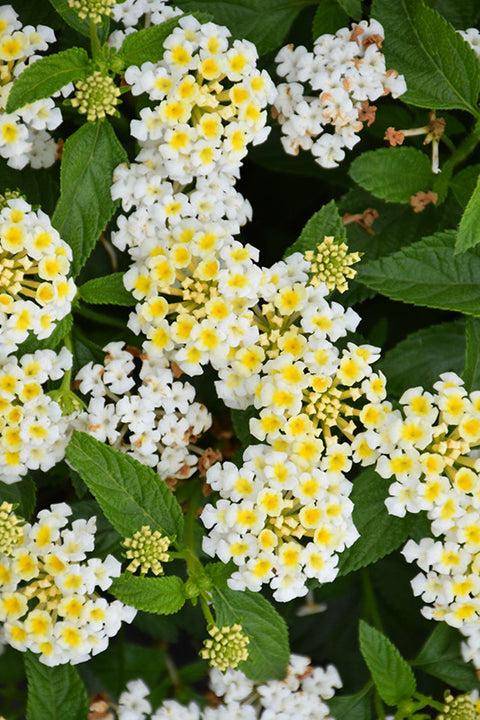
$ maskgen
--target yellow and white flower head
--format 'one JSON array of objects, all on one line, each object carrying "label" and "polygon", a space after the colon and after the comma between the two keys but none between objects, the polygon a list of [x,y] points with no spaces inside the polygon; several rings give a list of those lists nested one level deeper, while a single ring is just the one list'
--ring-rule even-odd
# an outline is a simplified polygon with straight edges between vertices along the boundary
[{"label": "yellow and white flower head", "polygon": [[228,720],[269,720],[273,718],[295,717],[299,720],[333,720],[325,700],[331,699],[343,684],[336,668],[332,664],[324,668],[312,666],[309,657],[291,654],[285,678],[280,680],[276,679],[261,683],[250,680],[242,671],[229,668],[224,673],[216,667],[210,669],[209,678],[210,688],[218,699],[214,707],[208,706],[202,709],[197,703],[192,701],[187,707],[175,700],[166,700],[153,712],[150,704],[146,697],[149,693],[149,688],[140,680],[129,682],[126,692],[120,694],[118,707],[119,717],[131,717],[141,707],[142,717],[151,713],[152,720]]},{"label": "yellow and white flower head", "polygon": [[[210,532],[203,540],[203,549],[210,556],[218,556],[225,564],[232,559],[238,568],[227,582],[232,589],[259,591],[263,584],[270,584],[275,599],[282,602],[307,594],[306,580],[313,577],[323,583],[332,581],[337,575],[338,554],[357,540],[358,534],[352,520],[353,505],[349,497],[352,486],[340,469],[331,469],[331,454],[327,452],[320,468],[313,462],[307,463],[304,456],[298,456],[286,443],[283,451],[275,450],[265,444],[249,446],[245,452],[243,466],[239,469],[232,463],[216,464],[207,472],[207,482],[221,495],[216,508],[209,504],[203,510],[201,519]],[[350,464],[347,451],[343,456],[343,470],[349,470]],[[342,454],[342,446],[336,445],[335,454]]]},{"label": "yellow and white flower head", "polygon": [[32,333],[40,339],[48,338],[55,328],[56,322],[69,314],[76,289],[73,280],[68,278],[72,256],[71,248],[61,238],[51,224],[50,218],[40,210],[35,211],[22,197],[6,200],[0,214],[0,358],[9,354]]},{"label": "yellow and white flower head", "polygon": [[266,105],[274,100],[276,90],[267,73],[256,68],[258,56],[255,46],[247,40],[231,40],[228,28],[211,23],[202,24],[190,15],[179,20],[179,25],[164,42],[165,54],[158,64],[146,63],[140,67],[132,66],[125,73],[126,82],[131,85],[133,95],[146,93],[157,105],[142,109],[139,120],[132,120],[131,134],[150,151],[154,147],[161,159],[164,175],[184,185],[197,177],[219,172],[236,175],[249,145],[263,142],[268,134]]},{"label": "yellow and white flower head", "polygon": [[39,350],[32,354],[23,355],[19,361],[14,356],[0,361],[0,481],[9,484],[20,481],[27,471],[39,469],[44,472],[63,459],[71,432],[71,417],[63,416],[61,406],[47,394],[43,386],[47,380],[59,380],[72,365],[72,354],[64,347],[59,354],[51,350]]},{"label": "yellow and white flower head", "polygon": [[144,464],[155,468],[161,477],[189,478],[196,470],[203,450],[196,445],[196,441],[211,425],[211,416],[204,405],[194,401],[195,389],[190,383],[176,380],[167,362],[163,359],[156,361],[138,351],[136,356],[124,348],[124,342],[113,342],[104,347],[106,355],[103,365],[90,362],[79,371],[76,377],[81,393],[91,397],[87,409],[76,418],[75,427],[88,433],[101,442],[108,442],[111,446],[136,458]]},{"label": "yellow and white flower head", "polygon": [[62,120],[61,112],[50,97],[29,104],[12,113],[6,113],[8,97],[16,79],[26,66],[38,59],[37,53],[47,50],[49,45],[56,40],[53,30],[46,26],[22,26],[17,14],[10,5],[0,7],[0,156],[7,160],[7,164],[19,170],[29,163],[34,167],[48,167],[54,163],[56,150],[56,143],[47,132],[57,128]]},{"label": "yellow and white flower head", "polygon": [[29,650],[38,655],[40,662],[50,666],[82,662],[107,648],[109,638],[117,634],[122,622],[131,622],[137,611],[117,601],[110,603],[99,595],[97,589],[106,590],[121,571],[120,563],[110,554],[104,560],[86,556],[95,549],[95,518],[75,520],[67,527],[72,510],[67,504],[61,503],[39,512],[36,523],[23,525],[23,538],[8,551],[0,554],[0,621],[4,623],[5,638],[9,645],[23,652]]},{"label": "yellow and white flower head", "polygon": [[402,517],[408,512],[425,511],[431,524],[433,538],[424,538],[418,543],[410,540],[402,551],[409,562],[415,561],[422,572],[411,581],[414,592],[426,602],[422,612],[426,617],[447,622],[469,637],[469,655],[480,668],[480,635],[477,630],[480,617],[480,582],[478,576],[480,552],[480,461],[478,450],[480,446],[480,395],[479,391],[467,393],[460,378],[452,372],[442,374],[430,393],[419,387],[409,389],[400,397],[401,410],[378,411],[378,406],[365,406],[364,413],[368,414],[371,408],[376,421],[370,425],[368,439],[378,456],[376,470],[384,478],[394,477],[386,503],[389,513]]},{"label": "yellow and white flower head", "polygon": [[377,20],[373,20],[353,24],[351,28],[342,28],[333,35],[321,35],[314,43],[313,52],[308,52],[305,47],[289,45],[282,48],[276,57],[278,75],[285,77],[287,82],[279,85],[275,106],[282,131],[282,144],[287,153],[297,155],[301,149],[310,151],[318,164],[326,168],[336,167],[345,157],[344,147],[350,149],[360,140],[359,134],[365,121],[370,125],[374,120],[376,107],[370,104],[382,96],[391,93],[395,99],[406,91],[405,79],[394,70],[387,70],[384,57],[380,50],[384,36],[383,28]]}]

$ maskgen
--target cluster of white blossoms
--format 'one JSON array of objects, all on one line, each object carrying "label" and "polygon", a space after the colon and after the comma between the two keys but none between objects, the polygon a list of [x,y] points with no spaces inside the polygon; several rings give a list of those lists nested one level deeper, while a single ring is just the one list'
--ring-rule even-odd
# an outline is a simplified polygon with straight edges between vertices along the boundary
[{"label": "cluster of white blossoms", "polygon": [[265,683],[253,682],[240,671],[228,669],[224,674],[214,667],[209,673],[210,687],[219,700],[215,705],[202,708],[194,701],[185,706],[174,700],[166,700],[154,713],[148,698],[150,690],[141,679],[128,682],[127,690],[120,695],[116,710],[119,720],[164,720],[242,720],[281,720],[294,717],[300,720],[333,720],[325,700],[331,699],[342,685],[338,672],[332,664],[324,668],[311,666],[309,657],[291,654],[286,676],[283,680],[271,680]]},{"label": "cluster of white blossoms", "polygon": [[465,31],[459,30],[458,32],[462,37],[470,46],[475,52],[480,59],[480,31],[476,28],[469,28]]},{"label": "cluster of white blossoms", "polygon": [[427,392],[421,387],[410,388],[400,397],[401,410],[393,410],[390,403],[372,403],[363,409],[361,418],[366,428],[366,442],[372,449],[368,462],[376,462],[376,470],[381,477],[388,478],[394,475],[395,481],[390,487],[386,505],[390,514],[402,517],[407,513],[425,511],[431,523],[432,537],[409,541],[402,551],[408,562],[416,562],[421,571],[412,582],[414,594],[421,596],[425,603],[422,613],[428,618],[445,621],[470,637],[464,652],[480,666],[480,635],[478,628],[480,617],[480,459],[477,454],[480,443],[480,391],[467,393],[462,380],[454,373],[443,373],[433,387],[434,393]]},{"label": "cluster of white blossoms", "polygon": [[7,484],[18,482],[30,470],[40,469],[44,472],[48,470],[63,458],[71,434],[70,417],[62,415],[61,406],[47,394],[42,386],[48,380],[59,380],[72,365],[72,354],[64,347],[58,355],[53,350],[38,350],[32,354],[25,354],[19,359],[12,357],[0,361],[0,481]]},{"label": "cluster of white blossoms", "polygon": [[124,2],[115,4],[111,11],[113,19],[122,25],[124,29],[115,30],[110,36],[108,40],[108,44],[116,48],[120,48],[126,36],[136,31],[138,24],[142,21],[145,27],[152,25],[158,25],[172,18],[182,14],[181,10],[169,4],[169,0],[125,0]]},{"label": "cluster of white blossoms", "polygon": [[391,93],[395,99],[406,91],[405,79],[394,70],[387,70],[384,56],[380,51],[384,36],[383,28],[375,19],[353,24],[351,28],[342,28],[333,35],[327,34],[320,36],[314,43],[313,52],[308,52],[304,46],[295,47],[291,44],[282,48],[276,57],[278,75],[285,77],[287,82],[279,85],[275,107],[282,130],[282,144],[287,153],[297,155],[300,148],[311,152],[317,163],[326,168],[336,167],[345,157],[344,147],[350,149],[361,139],[358,134],[366,121],[369,125],[374,121],[376,107],[369,104],[380,97]]},{"label": "cluster of white blossoms", "polygon": [[27,338],[30,331],[40,339],[48,338],[55,328],[57,322],[70,312],[72,300],[76,292],[74,280],[68,277],[73,251],[53,227],[49,217],[41,210],[34,211],[24,198],[15,198],[10,199],[2,198],[0,214],[0,358],[5,357]]},{"label": "cluster of white blossoms", "polygon": [[46,26],[22,26],[17,14],[11,5],[5,5],[0,8],[0,156],[7,160],[7,164],[19,170],[29,163],[34,167],[48,167],[54,163],[57,145],[48,132],[59,126],[62,120],[61,112],[51,98],[42,99],[28,104],[12,113],[6,113],[8,97],[16,79],[27,65],[39,58],[36,53],[47,50],[50,43],[55,41],[54,31]]},{"label": "cluster of white blossoms", "polygon": [[[12,541],[6,542],[0,527],[0,621],[4,623],[5,638],[9,645],[23,652],[29,650],[39,655],[39,660],[46,665],[53,666],[69,662],[74,664],[85,661],[91,656],[105,650],[111,637],[117,634],[123,622],[132,622],[137,610],[117,601],[109,602],[97,593],[96,588],[106,590],[120,573],[120,563],[110,554],[103,560],[95,557],[87,558],[87,554],[94,550],[95,518],[75,520],[67,527],[72,510],[67,504],[61,503],[39,512],[35,523],[22,525],[20,534],[15,534]],[[10,510],[6,518],[0,513],[1,524],[8,527],[11,539],[12,506],[2,508]]]},{"label": "cluster of white blossoms", "polygon": [[103,365],[90,362],[80,370],[76,377],[81,394],[92,395],[87,410],[81,413],[75,421],[75,427],[88,433],[101,442],[107,442],[116,449],[131,455],[144,464],[155,468],[161,477],[189,478],[195,471],[203,451],[195,445],[196,438],[211,426],[211,416],[203,404],[194,401],[195,389],[189,383],[176,380],[166,359],[152,360],[149,356],[138,353],[134,354],[124,347],[124,342],[113,342],[104,347],[106,355]]}]

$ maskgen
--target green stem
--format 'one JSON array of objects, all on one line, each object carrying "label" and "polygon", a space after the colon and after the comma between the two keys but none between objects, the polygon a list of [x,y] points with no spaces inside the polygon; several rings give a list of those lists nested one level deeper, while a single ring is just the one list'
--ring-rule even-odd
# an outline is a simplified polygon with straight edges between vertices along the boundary
[{"label": "green stem", "polygon": [[424,706],[429,706],[440,712],[444,712],[444,705],[436,701],[429,696],[424,695],[418,692],[414,692],[413,698],[418,700],[424,703]]},{"label": "green stem", "polygon": [[374,627],[383,632],[383,625],[376,601],[374,592],[370,577],[366,568],[363,568],[361,572],[364,608],[366,617],[373,623]]},{"label": "green stem", "polygon": [[90,38],[92,58],[95,59],[98,55],[100,48],[100,44],[97,31],[97,25],[93,21],[91,17],[89,17]]},{"label": "green stem", "polygon": [[200,604],[205,618],[207,622],[207,626],[215,626],[216,622],[211,612],[206,598],[203,592],[200,595]]},{"label": "green stem", "polygon": [[375,691],[374,696],[374,704],[378,720],[386,720],[386,716],[385,709],[384,705],[377,691]]},{"label": "green stem", "polygon": [[73,309],[73,312],[78,315],[87,319],[92,320],[98,323],[103,325],[107,325],[125,330],[125,323],[117,318],[107,316],[102,313],[99,313],[83,306],[79,305]]}]

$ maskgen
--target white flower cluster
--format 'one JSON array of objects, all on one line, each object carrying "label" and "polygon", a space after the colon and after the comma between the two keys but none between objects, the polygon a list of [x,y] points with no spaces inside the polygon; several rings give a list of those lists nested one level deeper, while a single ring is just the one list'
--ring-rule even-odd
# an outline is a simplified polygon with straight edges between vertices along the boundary
[{"label": "white flower cluster", "polygon": [[182,14],[181,10],[168,4],[170,0],[125,0],[124,2],[115,4],[112,10],[112,16],[114,20],[124,26],[124,30],[115,30],[109,37],[108,44],[116,48],[120,48],[126,36],[136,31],[136,27],[142,19],[146,27],[150,25],[158,25],[172,18]]},{"label": "white flower cluster", "polygon": [[480,581],[479,577],[480,541],[480,460],[477,455],[480,444],[480,391],[467,393],[460,378],[454,373],[443,373],[433,387],[436,393],[427,392],[421,387],[409,388],[400,399],[402,410],[393,410],[389,402],[366,405],[360,417],[367,428],[365,441],[372,448],[369,462],[376,462],[377,473],[384,478],[395,477],[395,481],[390,487],[386,505],[390,514],[402,517],[408,512],[425,511],[431,523],[432,537],[409,541],[402,551],[408,562],[416,562],[421,571],[412,582],[413,594],[421,596],[425,603],[422,613],[428,618],[442,620],[459,629],[470,639],[465,649],[466,659],[473,658],[480,668]]},{"label": "white flower cluster", "polygon": [[0,555],[0,621],[4,622],[5,638],[10,645],[20,651],[30,650],[38,655],[41,662],[50,666],[66,663],[79,663],[106,649],[110,638],[118,633],[122,622],[131,622],[136,614],[136,610],[117,601],[109,602],[97,594],[96,589],[106,590],[121,571],[120,563],[111,555],[102,560],[95,557],[88,559],[86,554],[94,550],[95,518],[74,520],[70,528],[66,527],[72,510],[66,503],[60,503],[38,513],[37,522],[24,525],[21,539],[10,549]]},{"label": "white flower cluster", "polygon": [[314,44],[313,52],[308,52],[306,47],[289,45],[282,48],[276,57],[277,73],[288,81],[278,86],[278,95],[275,104],[283,135],[282,144],[287,153],[297,155],[300,148],[311,152],[317,163],[326,168],[336,167],[345,157],[344,147],[350,149],[360,140],[359,133],[365,121],[372,124],[376,108],[370,102],[390,93],[395,99],[406,91],[405,79],[394,70],[386,70],[385,59],[380,50],[384,36],[383,27],[373,19],[338,30],[335,35],[326,34],[319,37]]},{"label": "white flower cluster", "polygon": [[55,42],[55,35],[51,28],[41,25],[36,28],[32,26],[23,27],[11,5],[5,5],[0,8],[0,156],[7,160],[7,164],[19,170],[29,163],[35,168],[51,166],[55,160],[56,144],[48,132],[59,126],[62,120],[61,112],[51,98],[42,99],[29,104],[12,113],[5,112],[8,98],[16,79],[27,65],[40,57],[35,53],[47,50],[49,44]]},{"label": "white flower cluster", "polygon": [[195,701],[186,706],[174,700],[167,700],[152,714],[152,708],[148,699],[149,689],[142,680],[131,681],[127,686],[127,691],[120,695],[117,711],[119,720],[145,720],[149,716],[154,720],[286,720],[294,717],[298,720],[332,720],[328,706],[323,700],[332,699],[337,689],[342,687],[341,679],[335,667],[331,664],[325,669],[311,666],[309,657],[292,654],[285,679],[281,680],[271,680],[262,684],[250,680],[242,672],[229,669],[225,674],[214,668],[210,670],[210,688],[221,701],[217,706],[201,708]]},{"label": "white flower cluster", "polygon": [[39,350],[32,354],[23,355],[19,361],[14,356],[0,362],[0,481],[9,484],[18,482],[28,470],[40,469],[45,472],[62,459],[71,433],[69,417],[63,417],[60,405],[45,393],[42,385],[48,380],[58,380],[72,364],[72,355],[64,347],[58,355],[53,350]]},{"label": "white flower cluster", "polygon": [[80,370],[76,377],[81,393],[93,395],[86,411],[79,415],[75,422],[75,427],[88,433],[101,442],[107,442],[116,449],[131,455],[144,464],[155,468],[161,477],[188,478],[195,472],[201,450],[194,445],[196,438],[211,426],[211,417],[204,405],[194,401],[195,389],[189,383],[176,381],[166,360],[152,361],[148,356],[142,355],[136,358],[124,346],[124,342],[113,342],[104,347],[106,355],[103,365],[90,362]]},{"label": "white flower cluster", "polygon": [[49,337],[55,328],[57,322],[70,312],[72,300],[77,290],[73,279],[68,279],[72,254],[70,246],[63,241],[46,214],[40,210],[35,211],[22,197],[5,201],[0,213],[0,359],[15,350],[27,337],[31,330],[40,340]]},{"label": "white flower cluster", "polygon": [[462,37],[470,46],[475,52],[480,59],[480,31],[476,28],[470,28],[464,31],[460,30],[458,32]]}]

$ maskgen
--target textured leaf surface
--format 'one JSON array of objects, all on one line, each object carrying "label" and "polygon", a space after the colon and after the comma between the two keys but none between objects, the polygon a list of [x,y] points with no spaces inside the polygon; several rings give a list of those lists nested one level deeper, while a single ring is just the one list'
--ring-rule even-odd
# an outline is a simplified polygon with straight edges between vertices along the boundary
[{"label": "textured leaf surface", "polygon": [[82,48],[73,47],[53,55],[40,58],[25,69],[15,81],[9,95],[7,105],[7,112],[13,112],[27,104],[44,98],[48,98],[67,84],[85,78],[89,71],[89,60],[87,52]]},{"label": "textured leaf surface", "polygon": [[178,17],[170,19],[159,25],[149,27],[134,33],[127,35],[116,57],[122,61],[125,68],[131,65],[141,65],[146,62],[158,62],[163,58],[164,50],[163,43],[173,30],[178,24]]},{"label": "textured leaf surface", "polygon": [[480,64],[474,52],[449,23],[433,9],[426,6],[422,0],[375,0],[372,7],[372,16],[382,24],[385,32],[384,50],[388,68],[393,68],[405,76],[408,90],[402,97],[403,101],[425,108],[446,109],[465,109],[478,117],[477,102],[480,86]]},{"label": "textured leaf surface", "polygon": [[51,668],[41,663],[33,653],[27,652],[25,656],[25,667],[28,684],[27,707],[27,720],[68,720],[85,720],[88,713],[88,702],[86,690],[75,668],[68,663]]},{"label": "textured leaf surface", "polygon": [[257,681],[264,681],[274,678],[284,678],[289,659],[288,631],[285,622],[275,609],[262,595],[247,590],[242,592],[230,590],[220,590],[216,588],[212,593],[216,616],[216,620],[219,627],[226,624],[241,623],[244,632],[250,636],[248,660],[240,663],[239,667],[248,677]]},{"label": "textured leaf surface", "polygon": [[308,250],[315,251],[317,247],[323,240],[324,236],[330,236],[345,237],[345,228],[334,201],[332,200],[312,216],[304,227],[300,236],[285,252],[284,258],[296,252],[303,253]]},{"label": "textured leaf surface", "polygon": [[361,0],[337,0],[338,3],[347,15],[357,20],[361,19],[362,13]]},{"label": "textured leaf surface", "polygon": [[113,595],[124,603],[132,606],[140,610],[163,615],[172,614],[178,611],[183,605],[185,601],[184,584],[180,577],[174,576],[147,578],[126,573],[115,579],[109,590]]},{"label": "textured leaf surface", "polygon": [[129,456],[119,452],[84,433],[75,432],[65,454],[67,459],[87,485],[112,525],[125,537],[130,537],[144,525],[149,525],[153,531],[158,530],[171,537],[180,535],[183,527],[183,514],[172,492],[153,470]]},{"label": "textured leaf surface", "polygon": [[401,701],[407,699],[412,696],[416,688],[415,678],[409,665],[403,658],[393,643],[381,632],[361,620],[359,628],[360,650],[370,671],[373,680],[380,696],[388,705],[396,705]]},{"label": "textured leaf surface", "polygon": [[126,153],[108,122],[99,121],[85,124],[69,137],[64,146],[61,168],[61,193],[52,219],[52,223],[63,239],[71,245],[73,252],[73,272],[76,276],[89,256],[101,233],[112,216],[118,204],[112,201],[110,191],[113,171],[116,166],[127,159]]},{"label": "textured leaf surface", "polygon": [[466,207],[458,228],[455,252],[462,252],[479,244],[480,242],[480,176]]},{"label": "textured leaf surface", "polygon": [[454,255],[455,235],[454,231],[445,231],[424,239],[389,256],[359,267],[357,279],[369,287],[393,299],[434,308],[458,311],[467,314],[480,316],[480,252],[479,248],[473,248],[460,255]]},{"label": "textured leaf surface", "polygon": [[431,171],[430,159],[427,154],[412,147],[400,147],[396,148],[383,148],[363,153],[352,162],[349,173],[354,181],[377,197],[390,202],[408,203],[410,198],[419,191],[426,191],[430,189],[434,177]]},{"label": "textured leaf surface", "polygon": [[445,623],[439,621],[412,664],[414,666],[429,674],[442,680],[450,686],[460,690],[467,691],[480,688],[480,683],[472,666],[462,659],[460,651],[460,643],[461,637],[458,631]]},{"label": "textured leaf surface", "polygon": [[136,302],[131,293],[125,289],[123,282],[123,273],[115,273],[99,278],[95,278],[83,284],[79,289],[80,296],[86,303],[95,304],[108,304],[128,306],[133,306]]},{"label": "textured leaf surface", "polygon": [[315,13],[312,28],[312,37],[314,42],[321,34],[334,34],[339,28],[349,25],[349,18],[347,14],[336,0],[323,0],[319,5]]},{"label": "textured leaf surface", "polygon": [[331,716],[337,720],[371,720],[370,701],[367,695],[362,693],[352,695],[347,695],[339,697],[335,697],[327,701],[328,707],[330,708]]}]

